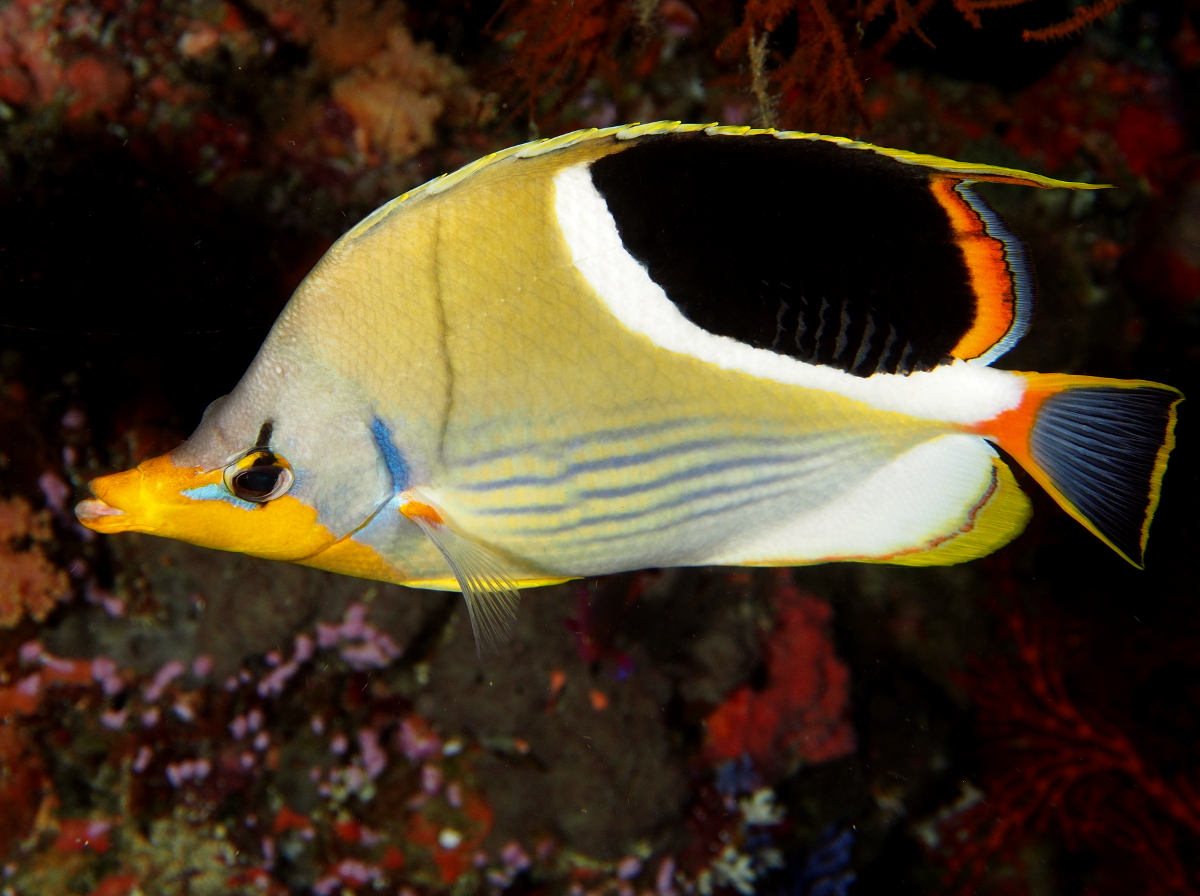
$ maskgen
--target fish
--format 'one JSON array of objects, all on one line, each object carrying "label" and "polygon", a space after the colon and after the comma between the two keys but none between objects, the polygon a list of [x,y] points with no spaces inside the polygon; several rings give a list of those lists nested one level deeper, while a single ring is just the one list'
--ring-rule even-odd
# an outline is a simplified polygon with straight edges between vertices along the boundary
[{"label": "fish", "polygon": [[783,566],[852,561],[918,566],[958,564],[990,554],[1022,533],[1032,509],[998,447],[1072,516],[1126,561],[1141,567],[1174,433],[1180,391],[1148,381],[1005,370],[993,366],[1031,327],[1036,279],[1025,246],[972,187],[980,181],[1048,189],[1100,189],[1014,169],[960,162],[836,137],[744,127],[658,122],[578,131],[496,152],[388,202],[341,236],[300,284],[232,393],[213,402],[186,443],[133,469],[95,478],[76,512],[82,524],[100,533],[141,532],[406,586],[463,592],[478,640],[497,641],[511,624],[520,589],[641,568],[708,565]]}]

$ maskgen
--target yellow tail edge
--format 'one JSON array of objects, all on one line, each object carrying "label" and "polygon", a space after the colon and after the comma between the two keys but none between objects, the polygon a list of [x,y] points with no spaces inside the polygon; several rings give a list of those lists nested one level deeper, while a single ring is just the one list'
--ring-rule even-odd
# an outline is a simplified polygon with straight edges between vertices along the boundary
[{"label": "yellow tail edge", "polygon": [[1185,398],[1177,388],[1149,381],[1115,379],[1059,374],[1021,373],[1028,383],[1021,405],[981,425],[977,430],[1013,457],[1069,514],[1132,565],[1142,569],[1150,526],[1160,500],[1162,481],[1175,440],[1178,404]]}]

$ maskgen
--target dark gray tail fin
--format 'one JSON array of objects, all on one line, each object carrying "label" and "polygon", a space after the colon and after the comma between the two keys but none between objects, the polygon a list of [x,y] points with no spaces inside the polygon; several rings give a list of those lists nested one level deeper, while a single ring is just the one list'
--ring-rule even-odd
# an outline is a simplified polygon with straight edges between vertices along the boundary
[{"label": "dark gray tail fin", "polygon": [[1067,511],[1133,565],[1142,567],[1150,524],[1159,501],[1161,483],[1173,445],[1177,406],[1184,396],[1175,388],[1145,381],[1128,381],[1053,374],[1024,374],[1029,380],[1028,396],[1020,412],[1014,412],[993,435]]}]

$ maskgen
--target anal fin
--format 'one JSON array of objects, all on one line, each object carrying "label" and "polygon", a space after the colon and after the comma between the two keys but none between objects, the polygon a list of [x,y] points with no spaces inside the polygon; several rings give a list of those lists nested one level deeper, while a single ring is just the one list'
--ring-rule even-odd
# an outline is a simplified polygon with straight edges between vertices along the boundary
[{"label": "anal fin", "polygon": [[832,501],[706,559],[708,563],[755,566],[786,566],[837,561],[876,562],[903,565],[950,565],[972,560],[997,550],[1021,532],[1030,516],[1030,505],[1013,478],[1012,473],[985,440],[972,435],[948,434],[916,446],[882,467]]},{"label": "anal fin", "polygon": [[1022,532],[1031,514],[1030,502],[1020,489],[1010,468],[999,457],[992,459],[992,474],[991,485],[965,515],[959,528],[934,539],[921,548],[870,561],[907,566],[942,566],[959,564],[987,556],[1005,545]]},{"label": "anal fin", "polygon": [[417,525],[434,544],[450,566],[466,602],[477,647],[495,650],[510,636],[520,597],[516,584],[504,570],[502,561],[484,546],[453,530],[436,509],[420,501],[410,500],[399,507],[400,513]]}]

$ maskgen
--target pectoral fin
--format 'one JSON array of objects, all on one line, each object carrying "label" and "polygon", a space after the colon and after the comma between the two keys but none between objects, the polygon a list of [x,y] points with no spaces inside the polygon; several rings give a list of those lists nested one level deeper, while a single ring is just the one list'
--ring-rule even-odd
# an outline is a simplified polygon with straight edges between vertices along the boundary
[{"label": "pectoral fin", "polygon": [[484,546],[453,530],[434,507],[416,500],[410,500],[399,506],[400,513],[421,528],[445,558],[455,576],[466,602],[477,646],[494,650],[510,636],[520,597],[516,584],[504,570],[504,562]]}]

